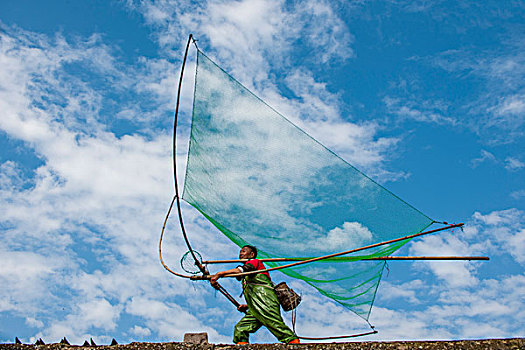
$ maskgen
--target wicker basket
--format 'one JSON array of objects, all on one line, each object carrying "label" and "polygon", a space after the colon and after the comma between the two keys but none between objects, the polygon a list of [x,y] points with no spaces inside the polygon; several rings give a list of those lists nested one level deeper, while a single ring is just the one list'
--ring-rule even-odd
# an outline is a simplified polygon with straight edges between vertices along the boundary
[{"label": "wicker basket", "polygon": [[277,297],[284,311],[289,311],[294,309],[298,306],[301,301],[301,296],[297,294],[294,290],[288,287],[285,282],[281,282],[274,287]]}]

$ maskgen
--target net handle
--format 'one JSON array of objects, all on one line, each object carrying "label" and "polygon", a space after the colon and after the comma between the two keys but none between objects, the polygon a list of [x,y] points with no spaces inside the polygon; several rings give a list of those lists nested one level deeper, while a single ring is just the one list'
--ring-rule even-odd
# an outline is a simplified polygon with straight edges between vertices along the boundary
[{"label": "net handle", "polygon": [[185,52],[181,69],[180,77],[178,87],[176,103],[174,116],[173,139],[173,164],[174,180],[175,194],[174,199],[176,200],[178,216],[181,229],[185,242],[194,260],[196,265],[203,274],[208,273],[204,267],[197,258],[194,252],[188,239],[183,220],[181,207],[179,190],[178,186],[177,167],[177,134],[178,116],[180,101],[180,99],[184,70],[187,58],[189,48],[191,41],[195,42],[192,34],[189,34],[188,40],[186,45]]},{"label": "net handle", "polygon": [[[197,46],[192,34],[190,32],[185,50],[178,87],[174,117],[173,138],[173,161],[174,181],[175,193],[164,221],[159,242],[159,255],[161,263],[165,269],[176,276],[194,280],[199,279],[192,275],[184,275],[173,271],[163,262],[161,246],[166,224],[174,204],[176,202],[180,226],[186,244],[196,264],[203,275],[207,275],[209,273],[199,260],[197,258],[188,239],[183,220],[178,186],[177,169],[177,154],[176,152],[178,116],[180,102],[180,98],[184,71],[187,58],[189,47],[192,42]],[[219,284],[217,284],[217,289],[233,304],[237,307],[241,305]]]},{"label": "net handle", "polygon": [[[449,260],[490,260],[490,258],[486,256],[384,256],[380,257],[369,257],[360,259],[350,260],[344,257],[342,258],[334,258],[335,261],[366,261],[389,260],[428,260],[432,261]],[[201,262],[205,265],[212,264],[239,263],[245,263],[251,259],[228,259],[226,260],[205,260]],[[304,261],[311,258],[303,257],[296,257],[294,258],[262,258],[257,260],[264,262],[277,262],[300,261]]]},{"label": "net handle", "polygon": [[[438,228],[433,230],[422,232],[415,234],[395,239],[374,244],[346,251],[323,256],[310,259],[298,262],[275,267],[262,270],[257,270],[249,272],[238,273],[226,275],[222,277],[239,277],[282,269],[292,267],[330,258],[349,254],[360,251],[396,242],[413,238],[420,236],[458,227],[461,227],[465,224],[460,223],[458,224],[452,224],[445,227]],[[212,278],[208,274],[201,277],[203,279],[207,279]]]},{"label": "net handle", "polygon": [[162,241],[166,225],[175,201],[177,203],[177,207],[180,226],[187,246],[200,271],[205,275],[206,271],[197,259],[194,253],[187,236],[182,216],[178,187],[176,153],[176,142],[178,118],[178,114],[180,102],[180,96],[183,78],[184,70],[190,43],[193,39],[193,35],[190,34],[187,42],[180,75],[178,87],[174,118],[173,145],[173,158],[174,180],[175,194],[172,200],[164,221],[159,241],[159,256],[161,263],[165,269],[176,276],[186,278],[191,278],[191,276],[178,273],[170,269],[165,263],[162,256]]}]

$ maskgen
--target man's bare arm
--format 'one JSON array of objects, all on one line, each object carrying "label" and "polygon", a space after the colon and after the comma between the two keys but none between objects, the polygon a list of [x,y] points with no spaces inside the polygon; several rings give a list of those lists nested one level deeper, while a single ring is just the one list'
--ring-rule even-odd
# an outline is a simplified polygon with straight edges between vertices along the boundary
[{"label": "man's bare arm", "polygon": [[217,283],[217,280],[221,277],[226,276],[230,274],[233,274],[238,273],[243,271],[239,268],[235,268],[227,270],[218,272],[212,276],[211,275],[210,282],[213,287],[216,287]]}]

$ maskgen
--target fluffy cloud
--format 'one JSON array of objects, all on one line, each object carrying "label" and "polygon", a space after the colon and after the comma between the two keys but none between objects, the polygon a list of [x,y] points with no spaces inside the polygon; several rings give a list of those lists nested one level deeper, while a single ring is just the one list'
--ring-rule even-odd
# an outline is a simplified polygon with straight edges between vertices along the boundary
[{"label": "fluffy cloud", "polygon": [[320,245],[324,245],[326,250],[331,251],[336,251],[342,247],[349,248],[361,247],[370,244],[372,240],[372,234],[369,229],[357,222],[345,222],[341,227],[337,227],[329,231],[326,238],[324,238],[322,242],[316,244]]},{"label": "fluffy cloud", "polygon": [[398,98],[387,96],[383,100],[389,114],[397,115],[396,122],[404,120],[413,120],[419,122],[432,123],[440,125],[449,125],[454,126],[458,124],[458,120],[453,117],[448,116],[447,106],[443,102],[423,101],[406,100]]},{"label": "fluffy cloud", "polygon": [[[344,59],[353,56],[351,45],[353,38],[346,26],[330,3],[325,1],[309,1],[298,4],[288,4],[283,1],[253,0],[243,0],[241,1],[230,1],[208,2],[197,5],[190,2],[170,1],[153,2],[149,1],[127,3],[131,8],[142,13],[149,24],[158,28],[158,42],[165,47],[174,48],[178,52],[183,44],[177,38],[186,37],[192,30],[199,40],[206,42],[227,64],[236,63],[227,68],[244,67],[233,73],[242,79],[246,73],[257,73],[253,68],[268,68],[268,56],[286,62],[286,57],[281,55],[291,50],[295,41],[301,39],[315,51],[315,57],[325,62],[330,59]],[[266,79],[264,69],[258,78]],[[180,21],[171,21],[177,17]],[[278,60],[273,64],[279,64]]]},{"label": "fluffy cloud", "polygon": [[[410,250],[410,255],[421,256],[432,256],[436,255],[436,247],[439,247],[439,254],[445,256],[466,256],[474,254],[475,250],[459,238],[451,234],[446,233],[438,236],[431,236],[419,241],[412,243]],[[468,262],[458,261],[443,262],[422,262],[417,265],[426,265],[436,276],[452,286],[474,286],[478,281],[472,274],[473,268],[472,264]]]},{"label": "fluffy cloud", "polygon": [[525,163],[524,163],[518,159],[511,157],[507,157],[505,160],[506,165],[505,166],[506,169],[511,170],[517,170],[521,169],[525,167]]},{"label": "fluffy cloud", "polygon": [[469,230],[470,235],[475,235],[484,239],[483,244],[493,254],[499,255],[502,254],[509,254],[520,264],[525,264],[525,213],[517,209],[507,209],[509,210],[495,211],[485,215],[478,212],[474,213],[474,221],[473,225]]},{"label": "fluffy cloud", "polygon": [[[524,213],[516,208],[502,211],[495,211],[485,215],[478,212],[474,213],[472,219],[461,232],[448,232],[438,235],[428,236],[421,240],[413,242],[410,247],[410,254],[428,256],[436,255],[436,247],[439,247],[439,254],[447,256],[494,255],[498,257],[506,254],[513,257],[518,264],[523,264],[525,260],[525,228]],[[478,275],[479,263],[464,261],[456,261],[452,262],[418,262],[414,264],[419,268],[429,268],[434,275],[453,287],[472,287],[480,283]]]},{"label": "fluffy cloud", "polygon": [[[219,339],[219,334],[213,329],[205,325],[198,319],[189,313],[177,304],[173,303],[165,303],[150,299],[137,297],[139,298],[132,298],[125,310],[130,314],[144,318],[149,329],[155,330],[157,334],[163,337],[174,337],[182,340],[184,332],[190,332],[207,331],[209,335],[215,339]],[[143,328],[138,331],[144,333]],[[224,336],[221,340],[225,341]]]},{"label": "fluffy cloud", "polygon": [[519,190],[518,191],[514,191],[509,195],[513,198],[516,199],[521,199],[519,198],[525,197],[525,190]]}]

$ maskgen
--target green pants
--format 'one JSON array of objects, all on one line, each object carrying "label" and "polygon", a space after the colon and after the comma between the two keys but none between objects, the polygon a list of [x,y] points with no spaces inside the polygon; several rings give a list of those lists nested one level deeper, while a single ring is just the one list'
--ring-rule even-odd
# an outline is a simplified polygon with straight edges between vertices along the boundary
[{"label": "green pants", "polygon": [[287,343],[297,338],[297,337],[284,322],[280,313],[280,306],[272,284],[269,278],[263,274],[258,274],[247,276],[243,282],[243,289],[247,305],[249,309],[247,314],[235,325],[233,343],[244,342],[249,342],[249,333],[255,333],[261,326],[265,326],[279,341]]}]

